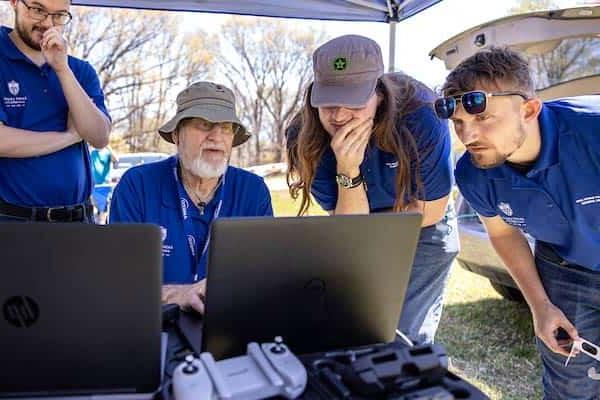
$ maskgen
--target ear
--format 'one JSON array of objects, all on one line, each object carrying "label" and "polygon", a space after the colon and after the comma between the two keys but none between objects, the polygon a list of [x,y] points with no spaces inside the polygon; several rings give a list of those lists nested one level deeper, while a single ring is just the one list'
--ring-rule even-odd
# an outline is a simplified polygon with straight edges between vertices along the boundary
[{"label": "ear", "polygon": [[537,119],[541,111],[542,105],[542,101],[537,97],[535,97],[525,101],[521,108],[523,118],[525,122],[530,122]]},{"label": "ear", "polygon": [[174,144],[178,146],[179,144],[179,133],[178,129],[176,129],[172,132],[171,136],[174,143]]},{"label": "ear", "polygon": [[18,0],[9,0],[10,5],[13,9],[17,9],[16,8]]}]

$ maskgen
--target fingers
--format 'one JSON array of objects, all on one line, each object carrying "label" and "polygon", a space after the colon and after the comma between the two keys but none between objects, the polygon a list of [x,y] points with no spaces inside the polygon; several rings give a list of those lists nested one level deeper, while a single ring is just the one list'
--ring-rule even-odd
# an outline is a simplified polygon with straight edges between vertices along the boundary
[{"label": "fingers", "polygon": [[196,292],[191,292],[189,297],[188,298],[187,306],[201,314],[204,314],[204,298],[199,296]]},{"label": "fingers", "polygon": [[41,45],[42,49],[47,50],[53,48],[53,47],[59,50],[65,50],[66,48],[65,42],[59,30],[54,27],[50,28],[44,32]]}]

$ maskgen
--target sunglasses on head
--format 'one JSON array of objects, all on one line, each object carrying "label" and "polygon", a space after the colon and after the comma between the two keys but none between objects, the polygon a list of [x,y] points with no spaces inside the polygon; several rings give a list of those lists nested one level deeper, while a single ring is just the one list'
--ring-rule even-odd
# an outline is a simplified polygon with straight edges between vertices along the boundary
[{"label": "sunglasses on head", "polygon": [[508,91],[489,93],[478,90],[456,95],[443,97],[436,100],[434,106],[436,113],[439,118],[446,119],[450,118],[455,113],[457,106],[457,102],[461,103],[465,111],[470,114],[480,114],[485,111],[488,97],[505,96],[520,96],[527,101],[529,98],[525,93],[516,91]]}]

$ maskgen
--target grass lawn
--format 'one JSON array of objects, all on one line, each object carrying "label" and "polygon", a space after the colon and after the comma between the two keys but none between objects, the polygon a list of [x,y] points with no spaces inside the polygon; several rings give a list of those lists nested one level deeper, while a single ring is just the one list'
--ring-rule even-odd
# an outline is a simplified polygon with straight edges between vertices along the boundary
[{"label": "grass lawn", "polygon": [[[530,313],[525,305],[504,300],[497,294],[486,279],[462,269],[455,263],[452,269],[449,283],[446,293],[444,312],[437,335],[436,340],[445,346],[451,359],[452,370],[478,387],[494,400],[542,399],[540,364],[535,345]],[[293,202],[286,190],[276,190],[271,192],[275,216],[287,216],[296,215],[299,202]],[[321,215],[325,213],[315,204],[310,210],[310,215]]]}]

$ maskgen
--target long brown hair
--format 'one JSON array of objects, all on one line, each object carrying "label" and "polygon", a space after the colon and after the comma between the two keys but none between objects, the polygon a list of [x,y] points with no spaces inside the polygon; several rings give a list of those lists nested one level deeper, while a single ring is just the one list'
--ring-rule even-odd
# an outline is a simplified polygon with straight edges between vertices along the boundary
[{"label": "long brown hair", "polygon": [[[393,210],[401,211],[410,203],[419,198],[419,194],[424,190],[419,175],[420,161],[415,138],[406,125],[404,117],[426,103],[419,94],[426,86],[402,73],[384,74],[378,81],[376,91],[382,100],[378,106],[374,120],[372,139],[379,149],[395,155],[398,161],[396,181],[396,197]],[[306,90],[302,111],[291,122],[287,129],[287,152],[288,160],[287,183],[293,200],[301,196],[301,202],[298,215],[305,215],[312,203],[310,193],[319,162],[330,143],[330,135],[326,132],[319,119],[318,110],[310,105],[310,99],[312,84]]]}]

